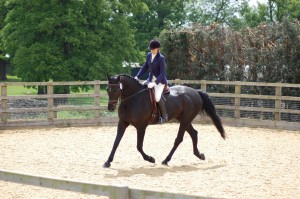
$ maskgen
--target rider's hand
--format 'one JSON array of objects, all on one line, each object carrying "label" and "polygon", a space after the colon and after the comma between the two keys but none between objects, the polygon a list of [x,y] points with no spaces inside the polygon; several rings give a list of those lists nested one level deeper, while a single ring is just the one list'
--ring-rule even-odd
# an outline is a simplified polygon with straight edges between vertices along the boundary
[{"label": "rider's hand", "polygon": [[135,76],[134,79],[139,80],[137,76]]},{"label": "rider's hand", "polygon": [[149,81],[147,80],[143,82],[142,85],[148,85],[149,83]]},{"label": "rider's hand", "polygon": [[148,88],[152,88],[157,84],[155,82],[151,82],[148,84]]}]

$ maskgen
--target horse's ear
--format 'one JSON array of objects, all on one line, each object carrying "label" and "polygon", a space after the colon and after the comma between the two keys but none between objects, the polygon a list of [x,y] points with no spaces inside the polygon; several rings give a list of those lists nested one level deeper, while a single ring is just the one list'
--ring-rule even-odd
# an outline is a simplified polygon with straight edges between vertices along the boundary
[{"label": "horse's ear", "polygon": [[120,77],[122,76],[118,75],[117,79],[118,83],[120,81]]},{"label": "horse's ear", "polygon": [[110,77],[110,76],[107,72],[107,78],[109,81]]}]

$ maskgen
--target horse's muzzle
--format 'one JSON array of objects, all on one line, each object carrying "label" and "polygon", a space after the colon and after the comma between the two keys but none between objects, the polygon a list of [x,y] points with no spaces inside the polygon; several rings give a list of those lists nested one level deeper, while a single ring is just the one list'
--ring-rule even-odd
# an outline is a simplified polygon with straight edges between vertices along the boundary
[{"label": "horse's muzzle", "polygon": [[108,111],[112,111],[111,112],[115,110],[116,109],[116,105],[114,104],[108,104]]}]

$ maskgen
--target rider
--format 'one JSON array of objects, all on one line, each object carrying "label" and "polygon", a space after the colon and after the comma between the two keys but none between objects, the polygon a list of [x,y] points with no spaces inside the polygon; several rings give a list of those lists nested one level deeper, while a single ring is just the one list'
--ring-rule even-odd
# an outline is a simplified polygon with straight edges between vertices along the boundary
[{"label": "rider", "polygon": [[148,84],[148,88],[153,88],[154,86],[155,94],[155,98],[158,103],[160,109],[162,114],[162,117],[160,117],[159,123],[164,123],[168,121],[168,115],[166,111],[164,99],[162,99],[162,93],[166,84],[167,84],[166,71],[166,65],[164,56],[160,53],[160,43],[159,41],[154,39],[150,41],[149,45],[149,49],[152,51],[148,53],[146,57],[146,61],[143,66],[135,77],[135,79],[137,79],[141,76],[149,69],[149,76],[147,80],[142,84]]}]

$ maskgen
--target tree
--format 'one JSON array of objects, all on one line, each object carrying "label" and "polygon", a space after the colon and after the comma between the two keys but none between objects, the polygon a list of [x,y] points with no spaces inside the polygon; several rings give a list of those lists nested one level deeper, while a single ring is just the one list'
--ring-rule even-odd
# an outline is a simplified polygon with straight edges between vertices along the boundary
[{"label": "tree", "polygon": [[228,19],[231,28],[236,29],[234,30],[239,30],[246,27],[255,27],[259,25],[261,23],[270,21],[268,10],[269,12],[269,10],[267,5],[258,3],[257,7],[252,7],[249,5],[247,0],[244,0],[241,4],[240,8],[238,8],[237,12],[239,17],[232,17]]},{"label": "tree", "polygon": [[300,4],[299,0],[268,0],[269,12],[271,21],[275,21],[282,22],[285,18],[294,19],[300,20]]},{"label": "tree", "polygon": [[147,51],[148,44],[150,40],[154,38],[158,38],[160,34],[163,30],[168,29],[174,27],[182,26],[185,20],[185,15],[184,4],[190,0],[144,0],[142,1],[148,8],[141,11],[143,12],[138,12],[134,13],[130,20],[131,27],[134,29],[135,33],[136,46],[139,51],[143,52]]},{"label": "tree", "polygon": [[6,75],[7,67],[7,63],[8,59],[4,50],[3,43],[3,39],[2,34],[1,32],[4,26],[4,20],[6,16],[7,12],[7,11],[4,5],[6,1],[2,0],[0,2],[0,78],[1,80],[5,80],[7,79]]},{"label": "tree", "polygon": [[[34,1],[14,0],[9,0],[6,4],[8,11],[3,32],[5,38],[4,43],[6,52],[10,54],[12,62],[15,68],[17,76],[21,77],[23,81],[73,81],[84,80],[105,79],[107,72],[123,72],[122,61],[129,61],[136,59],[137,52],[134,48],[135,43],[133,33],[126,18],[127,10],[129,6],[118,1],[92,0],[75,1],[69,0],[38,0]],[[125,3],[131,2],[133,6],[134,1],[126,0]],[[122,13],[120,8],[124,8]]]},{"label": "tree", "polygon": [[240,2],[235,0],[205,0],[207,1],[201,0],[194,0],[189,4],[187,4],[186,9],[188,13],[188,21],[191,23],[199,23],[203,25],[209,25],[213,23],[226,24],[228,24],[230,18],[237,18],[236,13],[237,15],[237,11],[240,6]]},{"label": "tree", "polygon": [[290,4],[287,5],[287,8],[289,12],[291,18],[295,19],[300,20],[300,1],[298,0],[289,0]]}]

